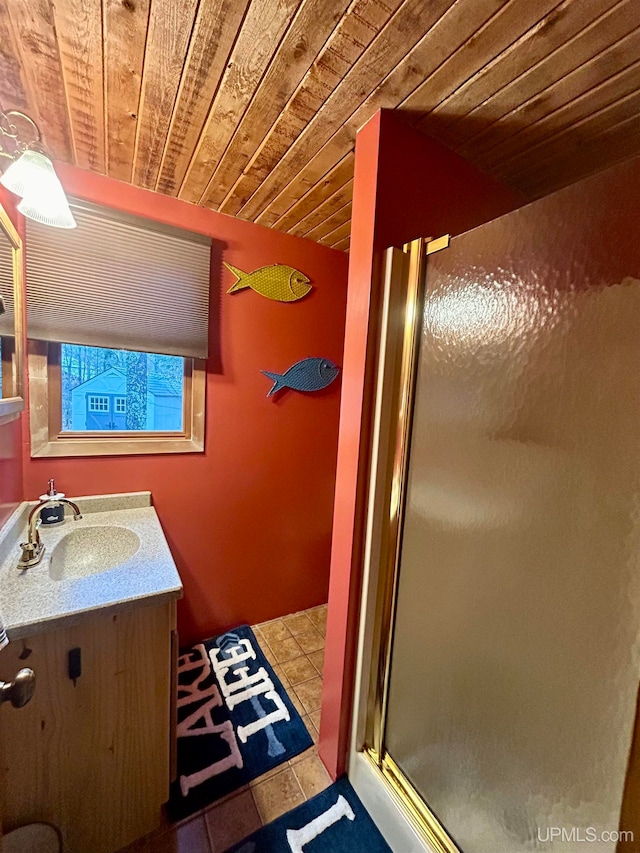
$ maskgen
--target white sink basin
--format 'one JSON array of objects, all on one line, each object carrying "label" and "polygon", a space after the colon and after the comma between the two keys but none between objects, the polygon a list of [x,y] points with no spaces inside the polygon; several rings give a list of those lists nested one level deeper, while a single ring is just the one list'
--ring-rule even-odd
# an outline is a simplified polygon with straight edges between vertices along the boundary
[{"label": "white sink basin", "polygon": [[118,567],[135,555],[140,547],[140,539],[134,531],[126,527],[116,526],[86,526],[67,532],[54,547],[51,553],[49,575],[53,580],[60,581],[85,577],[103,572]]}]

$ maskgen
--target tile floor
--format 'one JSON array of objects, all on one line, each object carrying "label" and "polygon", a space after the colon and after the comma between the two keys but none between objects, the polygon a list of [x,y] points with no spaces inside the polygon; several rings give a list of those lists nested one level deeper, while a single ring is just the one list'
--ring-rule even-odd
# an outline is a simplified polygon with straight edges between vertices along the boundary
[{"label": "tile floor", "polygon": [[[165,824],[155,833],[126,848],[122,853],[220,853],[253,832],[326,788],[331,781],[318,755],[315,745],[306,752],[275,768],[227,797],[176,825]],[[264,652],[273,666],[316,743],[318,736],[327,606],[321,606],[252,627]]]}]

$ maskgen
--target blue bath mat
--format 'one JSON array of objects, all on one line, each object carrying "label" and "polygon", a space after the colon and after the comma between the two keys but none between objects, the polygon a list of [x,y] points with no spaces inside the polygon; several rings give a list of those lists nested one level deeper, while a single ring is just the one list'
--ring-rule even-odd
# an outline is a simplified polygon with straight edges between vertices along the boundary
[{"label": "blue bath mat", "polygon": [[391,853],[391,849],[382,836],[346,778],[342,777],[327,789],[307,802],[297,807],[229,849],[226,853],[339,853]]},{"label": "blue bath mat", "polygon": [[300,716],[260,648],[253,632],[245,625],[189,649],[180,656],[178,664],[178,705],[177,779],[172,785],[168,809],[171,820],[178,820],[204,807],[310,747],[313,742]]}]

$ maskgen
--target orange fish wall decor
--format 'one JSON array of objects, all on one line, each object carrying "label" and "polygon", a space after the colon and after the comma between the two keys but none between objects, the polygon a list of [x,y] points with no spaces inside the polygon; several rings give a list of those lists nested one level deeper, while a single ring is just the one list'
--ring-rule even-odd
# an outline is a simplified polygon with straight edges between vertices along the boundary
[{"label": "orange fish wall decor", "polygon": [[248,287],[264,297],[281,302],[291,302],[296,301],[306,296],[312,288],[308,277],[299,271],[287,265],[275,264],[258,268],[249,274],[228,263],[224,262],[224,266],[236,276],[236,281],[226,293],[233,294]]}]

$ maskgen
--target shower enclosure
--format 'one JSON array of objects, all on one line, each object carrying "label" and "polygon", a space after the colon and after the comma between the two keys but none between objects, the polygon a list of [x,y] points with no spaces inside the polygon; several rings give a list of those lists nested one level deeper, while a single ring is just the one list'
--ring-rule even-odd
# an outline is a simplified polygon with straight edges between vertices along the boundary
[{"label": "shower enclosure", "polygon": [[640,161],[630,161],[450,240],[422,241],[387,252],[367,528],[367,586],[362,622],[353,755],[366,756],[431,847],[444,853],[600,852],[640,850],[640,786],[634,739],[640,660],[640,255],[634,189],[640,179]]}]

